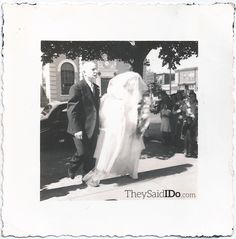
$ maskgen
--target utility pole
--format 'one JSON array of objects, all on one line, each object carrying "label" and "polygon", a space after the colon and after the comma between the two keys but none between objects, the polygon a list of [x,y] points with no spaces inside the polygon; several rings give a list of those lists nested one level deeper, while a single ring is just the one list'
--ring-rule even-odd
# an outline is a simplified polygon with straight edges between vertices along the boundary
[{"label": "utility pole", "polygon": [[169,80],[169,85],[170,89],[169,90],[171,96],[171,69],[170,67]]}]

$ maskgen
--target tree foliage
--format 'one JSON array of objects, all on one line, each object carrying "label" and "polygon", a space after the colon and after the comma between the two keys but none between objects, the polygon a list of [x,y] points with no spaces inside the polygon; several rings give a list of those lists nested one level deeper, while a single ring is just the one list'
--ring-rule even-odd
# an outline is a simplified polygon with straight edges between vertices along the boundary
[{"label": "tree foliage", "polygon": [[197,42],[187,41],[174,41],[170,42],[166,41],[168,42],[162,42],[159,54],[159,58],[162,59],[162,66],[168,65],[168,69],[173,69],[174,71],[177,67],[177,65],[180,65],[180,61],[188,58],[194,55],[198,56],[198,46]]},{"label": "tree foliage", "polygon": [[131,65],[134,71],[138,72],[142,75],[143,71],[143,67],[144,63],[149,63],[145,61],[147,55],[151,49],[155,49],[160,48],[160,53],[159,57],[163,60],[163,66],[167,64],[173,69],[179,63],[181,59],[186,59],[192,55],[198,53],[197,42],[188,42],[190,41],[182,42],[154,41],[132,41],[134,42],[126,41],[41,41],[42,60],[43,64],[54,62],[53,59],[59,57],[62,53],[68,58],[73,60],[77,57],[82,57],[82,60],[88,61],[89,60],[102,60],[105,53],[107,56],[107,60],[121,60]]}]

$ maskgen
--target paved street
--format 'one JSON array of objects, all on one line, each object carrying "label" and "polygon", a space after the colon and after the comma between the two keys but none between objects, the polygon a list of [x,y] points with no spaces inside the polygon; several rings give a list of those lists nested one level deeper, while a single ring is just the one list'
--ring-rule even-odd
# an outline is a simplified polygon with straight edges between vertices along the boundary
[{"label": "paved street", "polygon": [[52,148],[45,149],[41,151],[41,200],[95,200],[110,200],[143,199],[143,194],[142,196],[137,192],[150,192],[149,196],[154,195],[154,192],[161,192],[164,190],[173,190],[176,192],[193,194],[197,195],[197,159],[191,158],[186,158],[183,153],[176,153],[174,149],[163,145],[161,142],[160,125],[160,120],[159,115],[151,115],[151,123],[147,133],[150,140],[146,142],[146,147],[141,156],[139,168],[139,180],[132,179],[127,176],[119,177],[112,177],[102,180],[100,186],[95,188],[90,187],[86,187],[81,184],[81,176],[79,175],[73,180],[67,177],[67,169],[65,165],[74,150],[73,145],[66,145],[62,143]]}]

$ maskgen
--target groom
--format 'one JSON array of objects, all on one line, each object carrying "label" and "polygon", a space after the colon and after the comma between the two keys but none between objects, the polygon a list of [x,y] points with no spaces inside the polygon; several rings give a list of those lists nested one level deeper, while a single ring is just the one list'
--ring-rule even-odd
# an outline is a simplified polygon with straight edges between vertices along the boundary
[{"label": "groom", "polygon": [[96,66],[94,62],[87,62],[83,64],[82,73],[84,79],[75,84],[70,88],[69,97],[67,108],[68,123],[68,127],[67,132],[72,135],[76,149],[75,153],[70,160],[68,164],[68,174],[71,179],[74,179],[77,170],[82,166],[82,174],[84,175],[94,168],[95,164],[95,160],[93,157],[97,141],[97,137],[99,132],[99,117],[98,113],[99,109],[99,88],[94,82],[97,77],[97,70]]}]

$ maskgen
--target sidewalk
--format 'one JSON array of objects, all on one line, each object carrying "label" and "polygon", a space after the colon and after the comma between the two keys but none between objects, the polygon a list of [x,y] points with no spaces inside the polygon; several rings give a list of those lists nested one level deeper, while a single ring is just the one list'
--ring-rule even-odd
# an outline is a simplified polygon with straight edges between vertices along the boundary
[{"label": "sidewalk", "polygon": [[197,194],[197,159],[191,158],[185,158],[183,154],[176,154],[163,157],[157,155],[152,157],[149,153],[155,154],[152,149],[156,146],[162,147],[158,141],[153,140],[149,143],[140,160],[139,171],[139,179],[135,180],[127,176],[106,179],[101,181],[100,187],[86,187],[81,184],[81,176],[78,176],[73,180],[67,177],[63,178],[59,181],[45,186],[41,192],[42,194],[41,200],[61,200],[116,200],[139,199],[143,199],[135,197],[135,193],[128,193],[127,189],[136,192],[144,192],[148,190],[161,192],[163,190],[174,190],[183,193],[193,193]]},{"label": "sidewalk", "polygon": [[183,153],[176,153],[170,148],[161,144],[160,119],[159,114],[155,115],[151,113],[149,129],[145,133],[151,140],[146,143],[146,147],[141,156],[139,166],[139,177],[136,181],[127,176],[111,178],[102,180],[100,186],[95,188],[91,187],[86,187],[81,184],[81,176],[77,176],[74,180],[68,178],[65,165],[67,159],[72,153],[62,148],[58,149],[51,153],[46,152],[42,155],[41,166],[41,170],[44,174],[41,178],[42,189],[41,190],[41,200],[51,201],[56,200],[127,200],[138,199],[138,198],[128,194],[127,190],[132,190],[136,192],[145,192],[149,190],[153,191],[172,190],[178,191],[182,193],[193,193],[197,194],[197,163],[198,159],[192,158],[186,158]]}]

